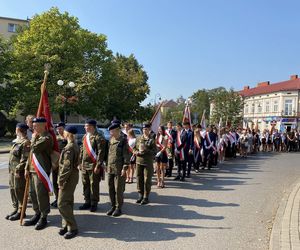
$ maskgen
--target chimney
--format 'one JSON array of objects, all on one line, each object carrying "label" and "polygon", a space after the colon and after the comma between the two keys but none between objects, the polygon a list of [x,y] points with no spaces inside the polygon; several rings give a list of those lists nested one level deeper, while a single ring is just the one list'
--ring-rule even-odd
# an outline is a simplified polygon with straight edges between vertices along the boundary
[{"label": "chimney", "polygon": [[264,81],[266,82],[261,82],[257,84],[257,87],[263,87],[271,85],[270,84],[270,82],[268,81]]},{"label": "chimney", "polygon": [[290,80],[294,80],[298,79],[298,75],[291,75],[290,78]]},{"label": "chimney", "polygon": [[248,86],[244,86],[244,89],[242,90],[249,90],[251,88]]}]

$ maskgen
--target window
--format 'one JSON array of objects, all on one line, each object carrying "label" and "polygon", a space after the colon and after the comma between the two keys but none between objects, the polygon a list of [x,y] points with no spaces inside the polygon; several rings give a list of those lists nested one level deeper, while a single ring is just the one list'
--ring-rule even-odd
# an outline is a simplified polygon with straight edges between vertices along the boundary
[{"label": "window", "polygon": [[258,113],[262,113],[262,105],[263,104],[259,103],[257,108],[258,112]]},{"label": "window", "polygon": [[255,111],[255,107],[254,102],[251,107],[251,113],[254,113]]},{"label": "window", "polygon": [[273,111],[274,112],[278,112],[278,100],[274,100]]},{"label": "window", "polygon": [[292,115],[292,112],[293,100],[289,99],[290,100],[285,100],[285,110],[284,115]]},{"label": "window", "polygon": [[9,23],[8,26],[8,32],[13,32],[14,34],[17,30],[17,26],[19,26],[17,24]]},{"label": "window", "polygon": [[271,102],[267,101],[265,103],[265,112],[268,113],[270,112],[270,103]]},{"label": "window", "polygon": [[249,111],[248,106],[247,104],[245,107],[245,114],[248,114]]}]

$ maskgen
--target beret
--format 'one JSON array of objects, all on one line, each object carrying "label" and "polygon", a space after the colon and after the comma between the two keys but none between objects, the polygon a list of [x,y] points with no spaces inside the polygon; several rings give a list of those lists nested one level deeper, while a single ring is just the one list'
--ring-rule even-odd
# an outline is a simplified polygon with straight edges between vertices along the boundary
[{"label": "beret", "polygon": [[60,122],[56,124],[55,127],[55,128],[60,127],[65,127],[65,123],[64,122]]},{"label": "beret", "polygon": [[149,123],[144,123],[142,126],[143,130],[145,128],[150,128],[151,126],[151,124]]},{"label": "beret", "polygon": [[70,133],[75,134],[77,133],[77,128],[75,126],[69,125],[65,127],[65,131],[66,131]]},{"label": "beret", "polygon": [[35,123],[45,123],[48,121],[43,117],[37,117],[35,118],[34,118],[32,122]]},{"label": "beret", "polygon": [[112,123],[108,128],[109,131],[117,128],[120,128],[120,124],[118,123]]},{"label": "beret", "polygon": [[18,123],[16,126],[16,128],[18,128],[26,130],[29,128],[26,124],[22,123]]},{"label": "beret", "polygon": [[97,124],[96,120],[92,119],[87,119],[85,122],[85,124],[93,125],[96,126]]}]

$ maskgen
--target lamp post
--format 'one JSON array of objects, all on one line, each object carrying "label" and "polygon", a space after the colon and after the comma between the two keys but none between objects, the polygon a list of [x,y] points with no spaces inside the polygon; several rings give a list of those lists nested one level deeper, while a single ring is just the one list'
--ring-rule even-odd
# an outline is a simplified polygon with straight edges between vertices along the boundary
[{"label": "lamp post", "polygon": [[57,83],[58,86],[63,87],[64,87],[65,92],[65,96],[63,96],[64,104],[64,122],[67,123],[67,103],[69,96],[68,98],[68,94],[67,92],[69,87],[71,89],[75,87],[76,85],[75,83],[71,81],[67,84],[65,84],[63,80],[58,80]]},{"label": "lamp post", "polygon": [[154,105],[156,105],[157,104],[156,99],[157,97],[159,101],[161,100],[161,96],[158,92],[155,96],[154,101]]}]

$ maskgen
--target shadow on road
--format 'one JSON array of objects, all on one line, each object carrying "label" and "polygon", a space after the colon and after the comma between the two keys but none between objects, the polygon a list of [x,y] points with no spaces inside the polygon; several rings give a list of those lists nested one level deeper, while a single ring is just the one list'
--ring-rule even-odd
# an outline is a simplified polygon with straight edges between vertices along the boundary
[{"label": "shadow on road", "polygon": [[[229,229],[231,228],[217,227],[205,227],[188,225],[171,223],[152,222],[140,221],[122,217],[116,218],[98,214],[81,214],[75,216],[79,227],[79,237],[104,238],[112,238],[120,241],[131,242],[168,241],[183,237],[194,237],[196,233],[190,232],[190,230],[207,229]],[[60,225],[60,216],[55,215],[53,216],[49,216],[50,226]]]}]

